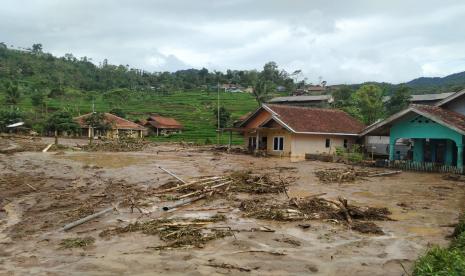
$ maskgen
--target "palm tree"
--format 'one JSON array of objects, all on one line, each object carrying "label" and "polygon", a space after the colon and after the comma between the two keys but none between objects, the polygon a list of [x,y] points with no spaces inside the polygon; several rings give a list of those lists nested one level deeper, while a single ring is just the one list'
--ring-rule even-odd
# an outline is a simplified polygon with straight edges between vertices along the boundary
[{"label": "palm tree", "polygon": [[5,84],[6,92],[5,103],[8,105],[14,106],[18,105],[19,102],[21,97],[21,94],[19,90],[18,85],[17,83],[8,82]]}]

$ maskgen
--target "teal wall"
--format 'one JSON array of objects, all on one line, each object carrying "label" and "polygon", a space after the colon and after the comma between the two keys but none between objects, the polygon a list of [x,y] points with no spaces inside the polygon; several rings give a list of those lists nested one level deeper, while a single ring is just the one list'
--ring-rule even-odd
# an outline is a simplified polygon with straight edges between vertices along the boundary
[{"label": "teal wall", "polygon": [[453,130],[441,125],[421,116],[420,116],[415,119],[413,117],[409,119],[405,119],[393,125],[390,130],[390,139],[408,138],[439,139],[450,139],[454,141],[457,145],[462,144],[462,135]]},{"label": "teal wall", "polygon": [[[463,166],[463,161],[462,157],[463,149],[462,135],[459,133],[451,129],[441,125],[422,116],[410,116],[394,124],[390,130],[390,160],[394,160],[395,148],[395,141],[401,138],[409,138],[414,140],[414,148],[413,157],[414,161],[423,162],[424,158],[424,147],[425,139],[448,139],[454,141],[457,147],[457,166]],[[448,141],[446,149],[445,163],[449,165],[452,163],[452,155],[453,143]]]}]

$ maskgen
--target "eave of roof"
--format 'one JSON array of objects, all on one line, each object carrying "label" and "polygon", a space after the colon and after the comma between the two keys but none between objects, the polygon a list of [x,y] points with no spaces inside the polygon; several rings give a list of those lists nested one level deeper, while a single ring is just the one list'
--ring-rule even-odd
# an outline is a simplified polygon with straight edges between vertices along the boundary
[{"label": "eave of roof", "polygon": [[[352,132],[348,133],[342,132],[332,132],[310,131],[298,131],[288,124],[281,119],[279,114],[277,113],[271,108],[266,104],[262,104],[262,106],[256,110],[246,119],[237,127],[242,127],[247,124],[247,122],[257,114],[260,110],[264,110],[271,114],[271,117],[267,120],[261,124],[261,125],[265,124],[271,120],[274,120],[280,125],[287,130],[291,132],[296,134],[315,135],[324,135],[347,136],[358,136],[358,132]],[[291,108],[297,108],[295,107],[288,107]]]},{"label": "eave of roof", "polygon": [[[358,136],[364,136],[371,132],[392,122],[398,119],[411,112],[415,113],[436,122],[457,132],[465,136],[465,130],[460,129],[456,127],[456,126],[446,122],[437,116],[435,116],[431,112],[427,112],[421,109],[421,105],[412,105],[406,109],[397,113],[386,119],[380,122],[374,124],[368,127],[361,132]],[[449,111],[452,112],[454,111]]]},{"label": "eave of roof", "polygon": [[434,105],[439,107],[450,102],[459,97],[465,94],[465,89],[462,90],[451,95],[445,98],[439,102]]}]

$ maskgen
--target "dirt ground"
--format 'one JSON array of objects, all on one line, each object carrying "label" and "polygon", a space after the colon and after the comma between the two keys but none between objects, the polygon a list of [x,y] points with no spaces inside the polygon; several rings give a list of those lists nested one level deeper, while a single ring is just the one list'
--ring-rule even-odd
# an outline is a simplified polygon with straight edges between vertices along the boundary
[{"label": "dirt ground", "polygon": [[[440,174],[413,173],[409,172],[383,177],[369,177],[346,183],[321,183],[314,173],[318,170],[335,167],[342,168],[346,165],[310,161],[292,162],[285,158],[258,158],[242,154],[209,151],[202,148],[167,144],[154,144],[139,152],[98,152],[58,151],[43,153],[30,146],[26,151],[17,150],[0,155],[0,275],[152,275],[156,274],[187,275],[235,274],[272,275],[340,275],[349,272],[355,275],[405,275],[401,263],[409,272],[413,261],[431,244],[447,244],[446,236],[454,230],[451,225],[465,208],[465,183],[443,180]],[[392,221],[377,221],[385,235],[364,234],[351,230],[344,224],[320,220],[283,222],[263,220],[245,217],[239,207],[240,197],[201,200],[171,212],[160,211],[164,203],[155,193],[157,188],[174,179],[159,169],[158,164],[187,180],[200,176],[226,174],[239,170],[251,169],[258,172],[296,177],[289,187],[289,197],[301,197],[324,193],[324,198],[333,199],[343,196],[352,204],[363,206],[386,207],[391,211]],[[233,235],[210,241],[202,248],[153,250],[163,243],[157,235],[147,235],[140,232],[132,232],[106,237],[99,235],[102,231],[144,220],[160,218],[205,218],[216,214],[226,215],[226,220],[213,223],[218,226],[226,226],[236,230]],[[60,230],[65,224],[106,208],[128,197],[143,201],[142,214],[124,207],[65,232]],[[66,249],[61,244],[64,238],[91,237],[96,241],[88,247]],[[0,138],[0,149],[18,148],[15,139]],[[74,146],[81,141],[62,139],[63,143]],[[51,140],[33,140],[40,146],[48,144]],[[275,232],[251,231],[263,227]],[[276,200],[286,195],[278,193]],[[272,195],[263,194],[258,197],[267,197]]]}]

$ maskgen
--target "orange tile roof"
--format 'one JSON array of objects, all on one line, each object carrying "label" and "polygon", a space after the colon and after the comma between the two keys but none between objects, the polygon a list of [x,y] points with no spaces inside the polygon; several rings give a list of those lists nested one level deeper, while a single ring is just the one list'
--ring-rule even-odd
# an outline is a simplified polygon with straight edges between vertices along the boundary
[{"label": "orange tile roof", "polygon": [[[267,104],[262,107],[260,112],[268,112],[272,114],[271,120],[273,119],[279,123],[286,126],[296,133],[313,133],[344,134],[352,135],[357,134],[364,129],[365,125],[345,112],[340,110],[334,109],[313,108],[296,106],[280,105]],[[257,111],[246,120],[240,126],[246,126],[248,122],[252,117],[256,116]]]},{"label": "orange tile roof", "polygon": [[176,129],[181,129],[183,128],[182,124],[177,121],[176,119],[168,117],[164,117],[159,115],[153,115],[148,118],[148,123],[153,126],[157,128]]},{"label": "orange tile roof", "polygon": [[[135,123],[110,113],[104,113],[105,120],[106,122],[111,124],[113,129],[127,129],[140,130],[144,130],[145,128]],[[77,123],[83,128],[87,128],[88,126],[85,121],[87,117],[91,116],[92,113],[88,113],[75,118],[74,118]]]}]

